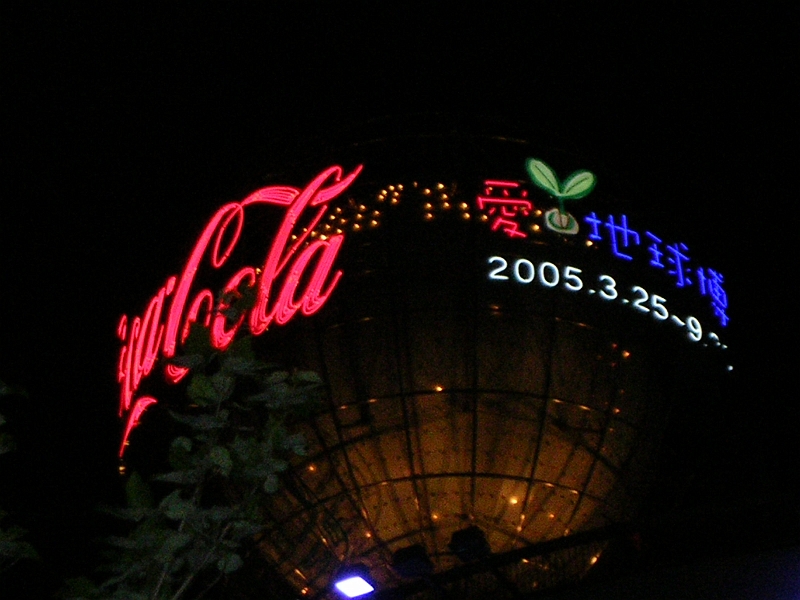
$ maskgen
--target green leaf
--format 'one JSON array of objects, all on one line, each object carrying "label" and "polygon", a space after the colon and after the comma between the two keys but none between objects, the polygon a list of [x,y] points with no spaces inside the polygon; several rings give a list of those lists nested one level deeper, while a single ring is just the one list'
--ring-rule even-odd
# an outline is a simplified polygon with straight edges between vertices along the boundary
[{"label": "green leaf", "polygon": [[192,441],[190,438],[183,436],[179,436],[171,441],[171,447],[176,449],[182,450],[189,453],[192,449]]},{"label": "green leaf", "polygon": [[100,591],[97,585],[87,577],[83,576],[76,578],[70,578],[65,580],[63,589],[58,593],[58,597],[66,599],[91,598],[99,597]]},{"label": "green leaf", "polygon": [[534,184],[548,192],[553,196],[559,196],[561,189],[558,178],[553,170],[545,162],[533,158],[529,158],[526,165],[528,172]]},{"label": "green leaf", "polygon": [[194,369],[200,366],[205,362],[205,358],[199,354],[192,354],[190,355],[176,356],[170,359],[170,363],[180,367]]},{"label": "green leaf", "polygon": [[209,453],[209,459],[214,466],[216,466],[224,477],[228,477],[233,465],[229,451],[225,448],[220,446],[214,446]]},{"label": "green leaf", "polygon": [[231,524],[231,537],[235,539],[241,539],[251,537],[265,529],[265,525],[263,523],[255,521],[237,521]]},{"label": "green leaf", "polygon": [[189,469],[185,470],[175,471],[157,475],[152,479],[156,481],[181,485],[192,485],[198,483],[202,480],[202,472],[198,469]]},{"label": "green leaf", "polygon": [[159,509],[170,519],[177,520],[181,520],[185,518],[195,511],[195,507],[192,502],[184,499],[180,496],[180,490],[175,490],[160,502]]},{"label": "green leaf", "polygon": [[182,471],[191,470],[195,465],[195,461],[191,453],[192,446],[192,439],[183,436],[173,439],[170,445],[168,460],[171,467],[176,471]]},{"label": "green leaf", "polygon": [[127,506],[132,509],[146,509],[153,508],[154,504],[152,493],[149,487],[138,472],[133,472],[126,483],[125,488]]},{"label": "green leaf", "polygon": [[282,459],[271,459],[268,464],[270,468],[277,472],[285,472],[289,466],[288,462]]},{"label": "green leaf", "polygon": [[218,392],[212,380],[212,378],[202,373],[196,373],[192,378],[188,387],[187,393],[191,401],[201,406],[206,406],[216,401]]},{"label": "green leaf", "polygon": [[305,437],[301,434],[295,434],[286,436],[282,441],[282,447],[286,450],[290,451],[300,456],[305,456],[307,453],[307,447]]},{"label": "green leaf", "polygon": [[244,462],[248,461],[253,454],[257,451],[257,443],[255,439],[251,437],[244,438],[237,435],[232,443],[232,448],[238,459]]},{"label": "green leaf", "polygon": [[172,531],[168,536],[166,540],[156,553],[153,558],[159,562],[163,563],[171,560],[177,551],[184,547],[192,541],[192,536],[187,533],[175,531]]},{"label": "green leaf", "polygon": [[200,355],[206,357],[210,357],[215,354],[215,350],[211,344],[211,338],[209,329],[203,326],[202,323],[194,322],[191,327],[187,338],[183,345],[186,355]]},{"label": "green leaf", "polygon": [[8,434],[0,433],[0,455],[11,451],[15,449],[15,444],[12,437]]},{"label": "green leaf", "polygon": [[323,384],[323,380],[316,372],[312,371],[307,371],[297,371],[293,376],[293,380],[298,383],[314,384],[319,385]]},{"label": "green leaf", "polygon": [[222,573],[229,574],[234,572],[241,568],[243,564],[242,558],[236,553],[231,552],[223,556],[217,563],[217,567]]},{"label": "green leaf", "polygon": [[99,510],[104,513],[123,520],[138,522],[151,514],[154,509],[142,508],[127,508],[105,507],[101,507]]},{"label": "green leaf", "polygon": [[234,508],[226,506],[215,506],[211,508],[203,510],[201,514],[202,518],[217,522],[223,522],[235,517],[236,511]]},{"label": "green leaf", "polygon": [[24,397],[28,396],[27,391],[20,387],[12,385],[10,386],[1,381],[0,382],[0,397],[10,395],[16,395]]},{"label": "green leaf", "polygon": [[271,494],[277,492],[279,488],[279,479],[275,473],[270,473],[266,478],[264,482],[263,487],[264,491]]},{"label": "green leaf", "polygon": [[197,430],[204,431],[223,428],[227,425],[227,411],[221,410],[218,416],[208,415],[182,415],[173,411],[170,411],[171,416],[177,421],[187,425]]},{"label": "green leaf", "polygon": [[270,385],[281,383],[286,381],[289,377],[289,373],[286,371],[276,371],[269,374],[264,380],[265,384]]},{"label": "green leaf", "polygon": [[260,361],[251,358],[226,354],[222,364],[223,371],[237,375],[254,375],[264,368]]},{"label": "green leaf", "polygon": [[216,393],[215,396],[215,400],[217,403],[227,401],[233,393],[235,382],[235,378],[228,374],[221,371],[214,374],[211,378],[211,382]]},{"label": "green leaf", "polygon": [[585,197],[592,191],[596,184],[596,177],[590,172],[582,169],[571,174],[564,183],[561,190],[560,197],[564,199],[579,199]]}]

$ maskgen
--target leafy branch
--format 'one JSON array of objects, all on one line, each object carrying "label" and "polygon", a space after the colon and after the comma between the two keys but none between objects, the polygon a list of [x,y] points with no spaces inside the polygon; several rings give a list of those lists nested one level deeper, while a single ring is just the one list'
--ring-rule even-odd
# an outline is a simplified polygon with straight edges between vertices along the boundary
[{"label": "leafy branch", "polygon": [[[190,404],[184,412],[169,412],[186,434],[173,438],[169,448],[169,471],[156,476],[149,485],[135,472],[126,483],[127,507],[111,512],[133,524],[129,536],[109,539],[113,550],[108,577],[98,585],[86,577],[69,581],[61,596],[71,599],[107,598],[133,600],[176,599],[201,596],[222,579],[238,570],[244,564],[243,549],[265,527],[260,509],[266,497],[279,491],[281,474],[288,469],[290,456],[306,454],[303,437],[289,432],[288,421],[314,403],[322,389],[322,381],[314,372],[289,372],[255,358],[248,338],[241,338],[222,356],[207,348],[197,351],[197,344],[186,344],[197,352],[175,360],[182,366],[191,366],[193,374],[186,391]],[[169,490],[157,503],[154,499],[155,492]]]},{"label": "leafy branch", "polygon": [[[27,532],[22,528],[16,526],[0,527],[0,576],[22,559],[39,559],[38,554],[30,543],[22,539]],[[10,452],[15,448],[14,440],[11,435],[5,432],[0,432],[0,455]],[[22,391],[7,385],[0,380],[0,397],[12,395],[25,395]],[[8,513],[0,509],[0,523],[7,518]],[[0,413],[0,428],[6,423],[4,416]]]},{"label": "leafy branch", "polygon": [[576,171],[569,175],[565,181],[561,182],[552,168],[542,161],[531,157],[526,164],[528,172],[534,184],[545,191],[558,202],[559,215],[563,217],[567,214],[565,208],[565,201],[579,199],[589,195],[596,185],[596,178],[593,173],[585,170]]}]

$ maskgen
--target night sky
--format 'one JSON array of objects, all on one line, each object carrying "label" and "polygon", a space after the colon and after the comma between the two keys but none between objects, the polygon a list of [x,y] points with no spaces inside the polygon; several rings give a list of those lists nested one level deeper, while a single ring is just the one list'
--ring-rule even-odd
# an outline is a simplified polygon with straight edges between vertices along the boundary
[{"label": "night sky", "polygon": [[614,172],[662,218],[713,257],[727,278],[737,390],[711,436],[720,442],[713,454],[700,460],[694,504],[703,507],[765,502],[789,494],[798,479],[796,364],[795,284],[797,109],[789,18],[774,7],[726,8],[724,14],[705,8],[621,10],[544,8],[426,11],[399,6],[296,2],[290,8],[250,10],[219,3],[202,10],[189,2],[146,10],[129,3],[43,8],[2,5],[0,20],[2,51],[2,201],[0,212],[0,380],[26,388],[29,397],[4,399],[0,405],[19,450],[0,459],[0,505],[15,513],[44,557],[42,565],[24,567],[49,591],[61,577],[88,569],[92,540],[110,526],[94,509],[121,499],[116,457],[118,439],[115,329],[120,313],[138,313],[165,277],[178,269],[211,211],[261,186],[269,169],[323,149],[369,120],[438,113],[494,118],[540,132],[548,145],[566,147]]}]

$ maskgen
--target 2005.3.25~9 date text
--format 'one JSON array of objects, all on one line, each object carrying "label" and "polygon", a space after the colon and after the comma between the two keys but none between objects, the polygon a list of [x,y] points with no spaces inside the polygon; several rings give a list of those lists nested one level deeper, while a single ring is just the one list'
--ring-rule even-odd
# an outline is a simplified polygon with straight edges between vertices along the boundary
[{"label": "2005.3.25~9 date text", "polygon": [[[682,318],[670,313],[666,305],[667,301],[664,297],[650,293],[640,286],[636,285],[630,287],[628,292],[618,287],[617,281],[609,275],[601,274],[593,279],[577,267],[564,265],[559,268],[555,263],[544,261],[535,263],[525,258],[507,259],[501,256],[490,256],[487,261],[489,266],[488,279],[499,281],[513,281],[523,285],[535,283],[546,288],[558,288],[575,293],[579,292],[595,295],[604,301],[622,303],[643,314],[650,314],[656,321],[668,321],[685,330],[689,341],[698,342],[703,339],[703,329],[698,319],[692,315]],[[711,340],[719,340],[715,334],[709,333]]]}]

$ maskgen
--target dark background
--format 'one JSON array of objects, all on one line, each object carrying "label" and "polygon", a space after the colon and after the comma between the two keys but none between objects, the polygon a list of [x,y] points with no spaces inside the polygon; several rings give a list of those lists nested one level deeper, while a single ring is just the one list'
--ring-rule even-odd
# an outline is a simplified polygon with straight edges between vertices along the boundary
[{"label": "dark background", "polygon": [[125,3],[53,7],[3,4],[1,17],[3,122],[0,221],[0,380],[25,387],[29,397],[5,399],[0,407],[20,449],[0,459],[0,501],[27,530],[44,560],[16,572],[29,581],[32,597],[49,593],[65,575],[88,571],[94,563],[92,539],[112,526],[94,510],[98,504],[119,502],[114,334],[119,314],[138,312],[165,277],[178,269],[204,222],[216,207],[259,187],[272,166],[315,152],[374,118],[443,113],[502,120],[540,133],[547,144],[567,148],[619,175],[634,195],[713,259],[726,276],[735,360],[735,389],[725,410],[714,416],[713,451],[697,456],[692,487],[679,509],[723,522],[725,513],[759,522],[747,530],[753,550],[796,544],[798,459],[795,431],[800,422],[793,370],[797,359],[795,313],[797,102],[791,17],[771,5],[718,11],[703,7],[619,9],[527,6],[513,11],[488,2],[482,9],[423,10],[402,6],[296,2],[282,7],[173,4],[149,10]]}]

